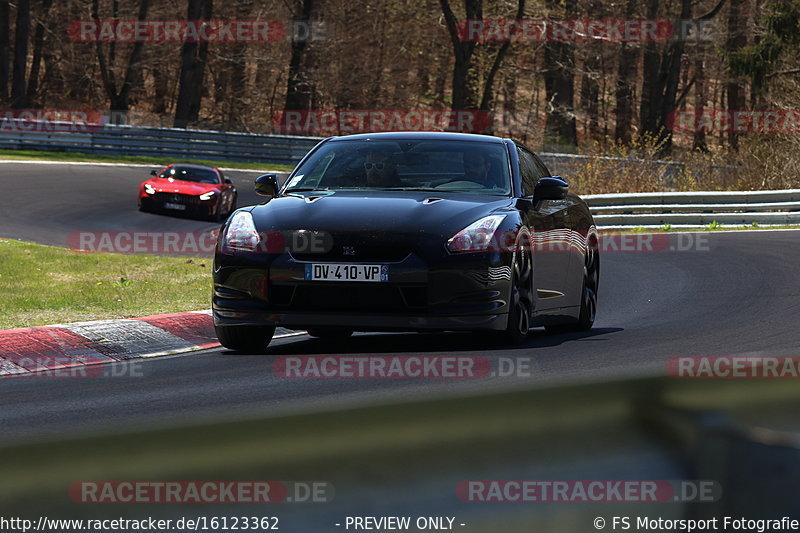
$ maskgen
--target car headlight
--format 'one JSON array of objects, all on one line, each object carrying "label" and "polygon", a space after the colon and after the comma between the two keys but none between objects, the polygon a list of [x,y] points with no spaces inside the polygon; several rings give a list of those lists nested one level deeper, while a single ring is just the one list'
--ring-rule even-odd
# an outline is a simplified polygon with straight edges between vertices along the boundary
[{"label": "car headlight", "polygon": [[200,195],[199,198],[200,200],[205,201],[210,200],[216,193],[216,191],[210,191],[208,192]]},{"label": "car headlight", "polygon": [[146,194],[151,195],[156,193],[155,189],[151,184],[147,183],[144,186],[144,190]]},{"label": "car headlight", "polygon": [[243,251],[246,252],[252,252],[256,250],[260,242],[260,237],[256,229],[253,218],[250,212],[244,211],[238,211],[231,217],[226,230],[221,241],[222,247],[222,251],[229,252]]},{"label": "car headlight", "polygon": [[507,215],[489,215],[478,220],[463,229],[457,233],[447,241],[447,249],[451,252],[457,253],[466,252],[477,252],[486,251],[492,242],[496,231]]}]

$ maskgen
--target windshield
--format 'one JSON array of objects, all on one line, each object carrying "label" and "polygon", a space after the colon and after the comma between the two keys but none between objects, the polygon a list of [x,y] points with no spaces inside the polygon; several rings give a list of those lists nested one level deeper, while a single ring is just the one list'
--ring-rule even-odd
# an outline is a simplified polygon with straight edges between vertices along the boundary
[{"label": "windshield", "polygon": [[219,183],[216,173],[211,169],[177,166],[173,166],[164,170],[159,176],[161,178],[171,178],[175,180],[188,181],[202,183],[210,183],[214,184]]},{"label": "windshield", "polygon": [[432,190],[446,192],[460,192],[499,195],[510,195],[511,183],[507,154],[504,145],[493,143],[431,140],[371,141],[333,141],[325,144],[310,157],[298,170],[287,186],[285,192],[304,190],[374,189],[379,190]]}]

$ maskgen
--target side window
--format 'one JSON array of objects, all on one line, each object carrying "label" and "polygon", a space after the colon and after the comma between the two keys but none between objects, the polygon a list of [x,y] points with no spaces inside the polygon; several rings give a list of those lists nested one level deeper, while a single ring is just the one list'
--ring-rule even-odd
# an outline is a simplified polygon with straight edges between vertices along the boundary
[{"label": "side window", "polygon": [[540,158],[533,153],[533,158],[539,174],[539,177],[548,177],[552,175]]},{"label": "side window", "polygon": [[220,183],[224,183],[225,181],[225,176],[221,170],[217,170],[217,171],[219,175]]},{"label": "side window", "polygon": [[534,156],[528,151],[518,147],[520,174],[521,174],[522,190],[523,196],[529,196],[533,195],[535,185],[539,177],[539,172],[536,167]]}]

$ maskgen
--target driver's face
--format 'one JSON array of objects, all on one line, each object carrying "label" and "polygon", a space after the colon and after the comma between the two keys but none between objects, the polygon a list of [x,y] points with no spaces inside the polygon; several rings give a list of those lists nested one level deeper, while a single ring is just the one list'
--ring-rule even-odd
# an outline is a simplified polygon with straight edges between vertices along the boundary
[{"label": "driver's face", "polygon": [[383,154],[377,153],[371,153],[366,156],[364,165],[367,178],[367,183],[370,185],[379,185],[388,181],[388,177],[393,169],[393,167],[389,157]]}]

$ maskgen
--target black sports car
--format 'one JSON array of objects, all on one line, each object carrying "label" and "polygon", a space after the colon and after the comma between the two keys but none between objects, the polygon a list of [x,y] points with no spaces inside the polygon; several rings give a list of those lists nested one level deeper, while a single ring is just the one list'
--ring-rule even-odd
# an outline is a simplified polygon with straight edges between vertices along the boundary
[{"label": "black sports car", "polygon": [[323,140],[307,154],[279,189],[277,175],[266,174],[256,179],[256,191],[267,197],[267,203],[240,209],[230,217],[220,234],[214,261],[213,317],[221,345],[235,350],[264,351],[277,326],[305,330],[317,337],[344,337],[355,331],[420,331],[471,330],[496,335],[501,342],[521,343],[531,326],[588,330],[594,322],[599,274],[598,236],[589,209],[561,177],[553,177],[535,153],[508,138],[453,133],[383,133],[335,137]]}]

